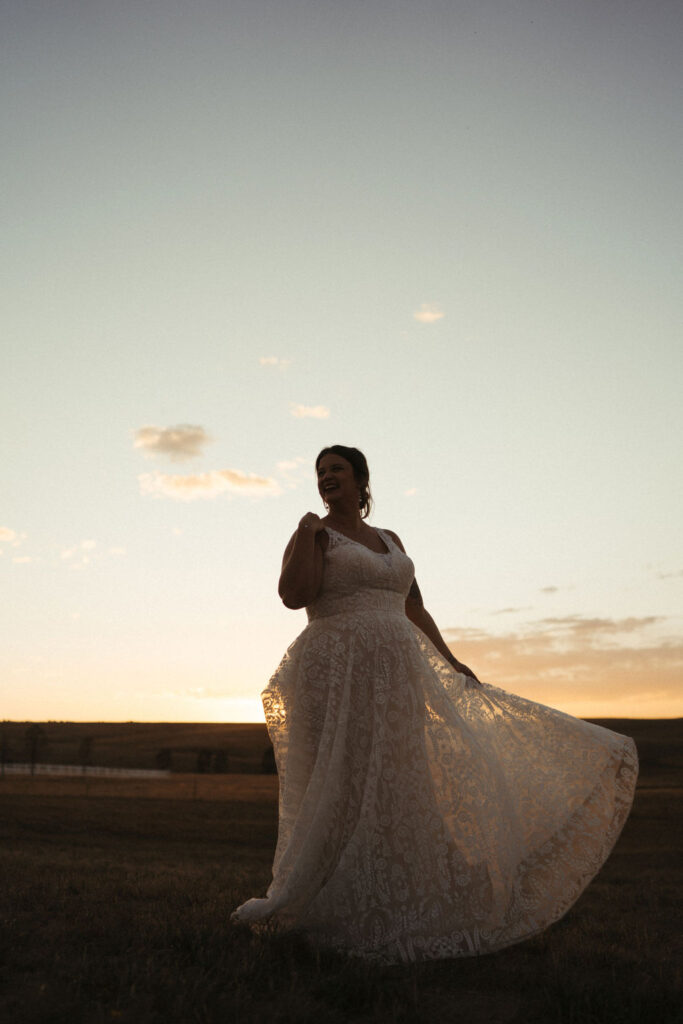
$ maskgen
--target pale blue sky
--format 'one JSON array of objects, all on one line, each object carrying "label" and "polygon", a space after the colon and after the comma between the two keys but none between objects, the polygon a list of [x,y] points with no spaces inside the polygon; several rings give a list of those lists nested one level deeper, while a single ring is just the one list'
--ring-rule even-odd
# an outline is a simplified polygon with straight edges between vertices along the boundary
[{"label": "pale blue sky", "polygon": [[[3,4],[0,15],[4,188],[2,431],[5,479],[0,507],[0,567],[9,596],[0,614],[5,717],[214,720],[258,716],[258,693],[305,619],[280,607],[275,590],[282,548],[303,512],[318,509],[311,462],[324,443],[356,444],[369,456],[376,503],[374,522],[397,530],[413,556],[427,604],[456,649],[478,657],[486,679],[580,714],[681,714],[683,552],[681,548],[681,9],[679,3],[591,2],[396,3],[316,2],[57,2]],[[216,493],[214,476],[199,480],[196,500],[143,492],[141,474],[176,476],[228,470],[274,480],[256,497],[245,486]],[[137,429],[200,425],[212,440],[183,462],[133,446]],[[524,655],[543,649],[545,659],[526,680]],[[292,415],[296,405],[329,410],[327,418]]]}]

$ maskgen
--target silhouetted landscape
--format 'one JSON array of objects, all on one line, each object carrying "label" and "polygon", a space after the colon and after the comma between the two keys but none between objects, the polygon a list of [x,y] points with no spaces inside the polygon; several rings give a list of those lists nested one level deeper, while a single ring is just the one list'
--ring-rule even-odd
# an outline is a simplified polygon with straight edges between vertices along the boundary
[{"label": "silhouetted landscape", "polygon": [[[36,723],[7,721],[0,724],[0,759],[4,762],[25,762],[31,758],[31,736],[40,730],[34,754],[36,762],[55,765],[96,765],[113,768],[164,769],[176,773],[225,774],[274,772],[270,742],[265,725],[260,723],[91,723],[51,721]],[[682,719],[611,719],[589,719],[607,728],[634,737],[639,751],[641,782],[676,784],[683,769]]]},{"label": "silhouetted landscape", "polygon": [[35,759],[42,763],[58,765],[80,765],[84,763],[106,767],[148,769],[162,768],[180,772],[259,772],[264,769],[263,758],[270,745],[265,725],[257,723],[228,724],[59,722],[0,722],[0,758],[5,761],[25,762],[30,759],[32,736],[39,729]]},{"label": "silhouetted landscape", "polygon": [[[608,863],[566,917],[539,937],[492,956],[385,968],[309,948],[302,938],[230,925],[230,911],[251,895],[263,895],[268,885],[277,829],[277,777],[261,763],[269,744],[263,725],[3,723],[4,760],[27,758],[27,742],[46,763],[78,764],[78,750],[95,764],[154,769],[159,750],[172,750],[170,774],[150,780],[4,774],[0,779],[0,813],[3,822],[0,954],[2,988],[0,1016],[13,1024],[120,1021],[130,1024],[232,1020],[245,1024],[268,1022],[430,1022],[465,1020],[470,1024],[603,1024],[674,1024],[680,1008],[680,930],[676,905],[681,895],[683,732],[682,720],[600,722],[636,737],[643,766],[633,811]],[[225,751],[228,770],[187,771],[201,751]],[[26,731],[39,724],[43,734]]]}]

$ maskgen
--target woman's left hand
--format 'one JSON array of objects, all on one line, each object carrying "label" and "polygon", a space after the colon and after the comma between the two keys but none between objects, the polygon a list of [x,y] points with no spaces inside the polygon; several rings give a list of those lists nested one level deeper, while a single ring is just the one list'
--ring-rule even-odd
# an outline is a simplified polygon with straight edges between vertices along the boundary
[{"label": "woman's left hand", "polygon": [[480,681],[469,667],[454,658],[451,663],[456,670],[467,677],[470,684],[474,683],[478,687],[482,685]]}]

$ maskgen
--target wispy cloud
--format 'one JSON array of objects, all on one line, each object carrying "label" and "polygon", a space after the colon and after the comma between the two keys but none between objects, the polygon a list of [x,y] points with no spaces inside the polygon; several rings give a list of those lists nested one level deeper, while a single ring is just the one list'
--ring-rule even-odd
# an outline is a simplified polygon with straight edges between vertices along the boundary
[{"label": "wispy cloud", "polygon": [[282,493],[280,485],[272,478],[245,473],[240,470],[224,469],[197,474],[165,474],[158,472],[143,474],[138,476],[141,493],[159,497],[163,496],[179,500],[209,499],[226,492],[247,496],[273,496]]},{"label": "wispy cloud", "polygon": [[510,606],[495,610],[490,613],[493,615],[500,615],[517,613],[521,611],[528,610],[529,606],[525,606],[519,607]]},{"label": "wispy cloud", "polygon": [[91,539],[86,539],[61,550],[60,555],[61,560],[68,563],[71,568],[79,568],[88,565],[92,560],[94,552],[97,546],[97,542]]},{"label": "wispy cloud", "polygon": [[219,699],[223,700],[231,696],[231,690],[224,688],[214,688],[199,686],[187,688],[183,693],[187,696],[197,700],[214,699]]},{"label": "wispy cloud", "polygon": [[299,456],[294,459],[288,460],[282,460],[277,463],[277,469],[284,474],[298,469],[306,460],[303,456]]},{"label": "wispy cloud", "polygon": [[677,571],[667,572],[663,572],[657,573],[657,578],[661,579],[678,578],[683,577],[683,570],[679,570]]},{"label": "wispy cloud", "polygon": [[2,554],[2,545],[6,545],[15,548],[21,545],[28,535],[24,532],[20,533],[15,530],[8,527],[0,527],[0,554]]},{"label": "wispy cloud", "polygon": [[573,615],[561,617],[547,617],[538,621],[539,630],[544,631],[556,640],[565,642],[568,637],[584,639],[589,638],[601,638],[607,642],[623,634],[639,632],[645,628],[665,620],[662,616],[630,617],[617,620],[608,618],[586,617]]},{"label": "wispy cloud", "polygon": [[413,313],[413,318],[417,321],[424,324],[432,324],[443,318],[445,314],[439,306],[427,303],[423,303],[418,310]]},{"label": "wispy cloud", "polygon": [[275,356],[263,356],[259,358],[259,365],[263,367],[275,367],[284,370],[291,364],[291,360]]},{"label": "wispy cloud", "polygon": [[290,409],[291,415],[297,418],[306,418],[325,419],[329,418],[330,414],[329,408],[323,405],[309,406],[294,403],[290,403]]},{"label": "wispy cloud", "polygon": [[298,456],[293,459],[286,460],[282,460],[277,463],[277,471],[286,486],[290,489],[294,489],[305,474],[312,476],[312,468],[309,464],[309,460],[302,456]]},{"label": "wispy cloud", "polygon": [[550,585],[539,589],[541,593],[549,594],[553,594],[558,592],[560,588],[558,586]]},{"label": "wispy cloud", "polygon": [[410,497],[414,497],[417,493],[417,487],[413,487],[408,489],[403,492],[405,496]]},{"label": "wispy cloud", "polygon": [[184,424],[169,427],[145,426],[135,431],[134,447],[141,449],[146,456],[167,456],[173,461],[182,461],[201,455],[203,447],[211,440],[202,426]]},{"label": "wispy cloud", "polygon": [[667,620],[658,616],[634,617],[615,619],[572,615],[529,622],[514,632],[499,634],[475,627],[443,630],[449,645],[459,659],[469,664],[483,680],[543,703],[560,706],[574,714],[599,716],[608,714],[653,717],[682,713],[681,680],[683,673],[683,639],[679,636],[651,636],[652,627],[663,628]]}]

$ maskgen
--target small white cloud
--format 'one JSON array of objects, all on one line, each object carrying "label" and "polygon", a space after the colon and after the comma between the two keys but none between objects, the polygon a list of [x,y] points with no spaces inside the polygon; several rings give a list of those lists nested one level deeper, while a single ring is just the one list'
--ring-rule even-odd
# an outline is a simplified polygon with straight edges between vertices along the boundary
[{"label": "small white cloud", "polygon": [[427,303],[423,303],[418,310],[413,313],[413,318],[420,323],[431,324],[441,319],[445,316],[444,312],[437,306]]},{"label": "small white cloud", "polygon": [[152,426],[144,426],[135,432],[134,447],[142,449],[144,454],[148,456],[164,455],[170,457],[171,461],[181,461],[201,455],[203,447],[211,440],[202,426],[182,424],[175,426],[163,428]]},{"label": "small white cloud", "polygon": [[410,497],[414,496],[417,492],[417,488],[413,487],[404,491],[404,495]]},{"label": "small white cloud", "polygon": [[273,479],[245,473],[240,470],[226,469],[197,474],[182,475],[164,474],[158,472],[138,475],[141,493],[169,497],[179,500],[193,500],[199,498],[211,498],[225,492],[254,496],[273,496],[282,493],[280,485]]},{"label": "small white cloud", "polygon": [[287,460],[282,460],[277,463],[277,470],[280,477],[289,489],[294,489],[305,474],[310,475],[309,460],[301,456],[297,456],[296,458]]},{"label": "small white cloud", "polygon": [[186,689],[185,694],[192,699],[201,700],[209,699],[213,700],[218,699],[222,700],[230,696],[230,691],[223,689],[216,689],[200,686],[196,687],[190,687]]},{"label": "small white cloud", "polygon": [[[97,553],[98,542],[92,539],[85,539],[66,547],[62,548],[59,554],[60,559],[68,564],[70,569],[79,569],[99,560],[105,553],[102,549]],[[113,555],[125,553],[125,548],[119,547],[109,547],[106,554]]]},{"label": "small white cloud", "polygon": [[326,419],[330,416],[330,409],[323,405],[309,406],[294,403],[290,403],[290,409],[291,415],[297,418],[303,418]]},{"label": "small white cloud", "polygon": [[92,540],[84,540],[70,547],[62,549],[60,553],[60,558],[65,561],[71,559],[76,555],[78,555],[82,563],[86,563],[90,560],[87,552],[92,551],[96,546],[96,541]]},{"label": "small white cloud", "polygon": [[171,531],[174,536],[180,536],[184,533],[183,532],[182,528],[177,527],[173,527]]},{"label": "small white cloud", "polygon": [[8,527],[0,527],[0,544],[7,544],[10,546],[15,548],[21,545],[28,535],[25,533],[20,533]]},{"label": "small white cloud", "polygon": [[33,561],[32,557],[28,556],[16,556],[13,558],[13,562],[18,564],[23,563],[29,563]]},{"label": "small white cloud", "polygon": [[259,357],[259,365],[263,367],[277,367],[284,370],[291,364],[291,360],[275,356],[265,356],[263,357]]},{"label": "small white cloud", "polygon": [[279,472],[286,473],[297,470],[300,466],[300,465],[306,461],[302,456],[297,457],[297,458],[289,460],[281,460],[276,464]]},{"label": "small white cloud", "polygon": [[127,552],[126,546],[113,546],[108,549],[108,554],[115,557],[124,556]]}]

